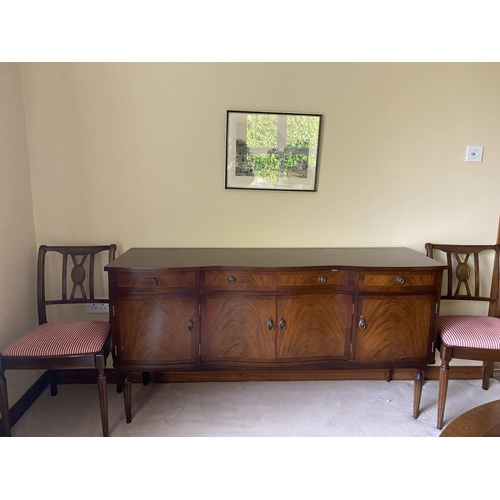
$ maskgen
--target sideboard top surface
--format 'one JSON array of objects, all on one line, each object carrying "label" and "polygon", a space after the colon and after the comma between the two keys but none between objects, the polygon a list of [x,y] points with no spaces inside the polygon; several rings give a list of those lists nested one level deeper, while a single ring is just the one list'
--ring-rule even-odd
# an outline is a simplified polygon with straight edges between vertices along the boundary
[{"label": "sideboard top surface", "polygon": [[226,268],[231,267],[273,269],[315,267],[358,268],[375,268],[446,269],[445,265],[413,250],[401,247],[376,247],[372,248],[131,248],[104,267],[105,271],[137,269],[160,269],[164,268],[185,269]]}]

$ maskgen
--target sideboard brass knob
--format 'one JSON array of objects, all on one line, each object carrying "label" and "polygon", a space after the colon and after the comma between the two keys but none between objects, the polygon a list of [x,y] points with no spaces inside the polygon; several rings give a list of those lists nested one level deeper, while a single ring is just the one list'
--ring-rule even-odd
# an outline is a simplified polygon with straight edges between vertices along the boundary
[{"label": "sideboard brass knob", "polygon": [[321,284],[322,284],[326,283],[327,279],[324,275],[320,275],[318,278],[318,282]]},{"label": "sideboard brass knob", "polygon": [[396,279],[396,283],[399,285],[401,285],[405,283],[405,278],[402,276],[398,276]]},{"label": "sideboard brass knob", "polygon": [[232,275],[230,275],[227,279],[227,280],[230,284],[234,284],[236,280],[236,278]]},{"label": "sideboard brass knob", "polygon": [[150,286],[156,286],[158,284],[158,280],[155,278],[151,278],[149,281]]},{"label": "sideboard brass knob", "polygon": [[193,321],[191,317],[189,317],[188,326],[189,331],[192,331],[194,327],[195,326]]}]

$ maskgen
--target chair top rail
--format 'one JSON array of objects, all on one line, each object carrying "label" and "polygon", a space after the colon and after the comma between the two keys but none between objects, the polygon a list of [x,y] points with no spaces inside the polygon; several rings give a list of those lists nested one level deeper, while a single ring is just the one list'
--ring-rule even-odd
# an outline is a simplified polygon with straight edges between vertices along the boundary
[{"label": "chair top rail", "polygon": [[55,246],[41,245],[40,249],[46,252],[53,251],[63,254],[76,255],[90,254],[94,254],[109,250],[116,251],[116,247],[115,243],[110,245],[101,245],[79,246]]},{"label": "chair top rail", "polygon": [[497,244],[493,245],[468,245],[448,244],[444,244],[426,243],[425,248],[428,249],[440,250],[444,252],[470,253],[476,253],[481,252],[485,250],[498,250],[500,245]]}]

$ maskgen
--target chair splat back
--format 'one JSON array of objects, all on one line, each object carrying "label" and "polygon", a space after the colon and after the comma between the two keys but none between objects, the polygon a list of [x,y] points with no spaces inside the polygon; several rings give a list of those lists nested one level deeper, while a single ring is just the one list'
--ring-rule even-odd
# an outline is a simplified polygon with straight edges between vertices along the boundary
[{"label": "chair splat back", "polygon": [[[499,269],[500,245],[451,245],[426,243],[425,247],[428,257],[435,258],[438,251],[445,253],[447,268],[447,282],[446,293],[441,296],[442,300],[455,300],[486,301],[490,303],[488,314],[490,316],[500,317],[499,286]],[[481,276],[480,257],[493,252],[493,270],[491,286],[489,295],[481,293]]]},{"label": "chair splat back", "polygon": [[[116,245],[107,246],[51,246],[43,245],[39,247],[37,267],[37,288],[39,325],[47,323],[47,316],[46,305],[81,303],[91,303],[95,302],[108,303],[109,298],[95,298],[95,291],[96,272],[101,270],[96,264],[96,256],[102,252],[109,252],[107,263],[115,259]],[[61,299],[46,300],[46,256],[48,252],[56,252],[62,256],[62,266]]]}]

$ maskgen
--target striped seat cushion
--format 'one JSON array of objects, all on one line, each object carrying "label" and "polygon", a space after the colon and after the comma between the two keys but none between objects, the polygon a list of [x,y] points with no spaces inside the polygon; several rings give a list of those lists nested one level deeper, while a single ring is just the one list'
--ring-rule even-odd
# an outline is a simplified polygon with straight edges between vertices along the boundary
[{"label": "striped seat cushion", "polygon": [[489,349],[500,349],[500,318],[484,316],[477,316],[455,315],[453,316],[441,316],[438,320],[438,333],[443,343],[454,346]]},{"label": "striped seat cushion", "polygon": [[110,330],[110,323],[102,321],[75,321],[71,322],[60,322],[46,323],[31,331],[5,348],[2,352],[2,356],[48,357],[87,354],[100,351],[106,343]]}]

